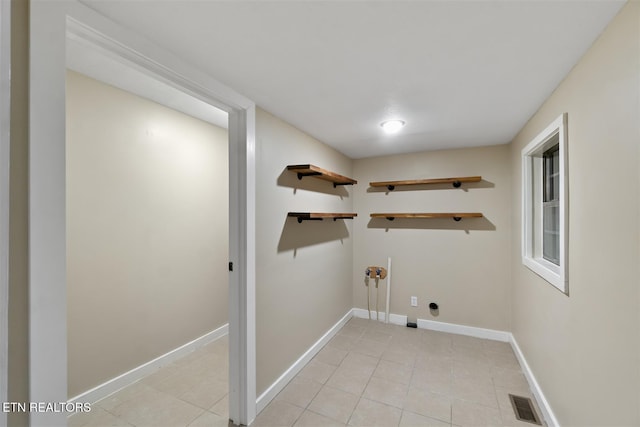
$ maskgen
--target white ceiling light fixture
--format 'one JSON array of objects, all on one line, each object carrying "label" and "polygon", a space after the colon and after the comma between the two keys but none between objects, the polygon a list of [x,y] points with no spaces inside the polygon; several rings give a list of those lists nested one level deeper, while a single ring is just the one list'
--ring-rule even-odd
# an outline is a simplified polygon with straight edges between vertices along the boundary
[{"label": "white ceiling light fixture", "polygon": [[405,125],[405,122],[401,120],[389,120],[381,123],[380,125],[387,134],[391,134],[396,133],[402,129]]}]

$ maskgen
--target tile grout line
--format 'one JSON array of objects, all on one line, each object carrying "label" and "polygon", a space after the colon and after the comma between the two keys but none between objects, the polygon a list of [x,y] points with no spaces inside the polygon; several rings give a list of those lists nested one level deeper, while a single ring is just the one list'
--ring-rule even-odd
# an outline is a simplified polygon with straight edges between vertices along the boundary
[{"label": "tile grout line", "polygon": [[[358,406],[367,387],[379,363],[379,358],[377,364],[376,362],[376,366],[370,376],[362,391],[358,397],[358,400],[347,420],[346,425],[350,425],[351,418],[352,418],[355,411]],[[355,341],[362,339],[362,337],[368,328],[365,328],[363,332],[362,331],[360,335]],[[350,349],[346,357],[344,358],[346,359],[352,351]],[[370,322],[374,319],[369,319]]]},{"label": "tile grout line", "polygon": [[[318,390],[309,401],[303,409],[302,407],[303,410],[293,423],[292,426],[296,426],[295,425],[305,412],[308,411],[315,413],[317,413],[309,409],[309,407],[315,398],[320,392],[324,386],[326,384],[319,383],[321,386]],[[315,382],[314,380],[310,379],[309,378],[310,381]],[[327,345],[320,350],[321,352],[326,346]],[[294,379],[298,377],[298,375],[295,376]],[[314,360],[317,355],[316,356],[311,360]],[[276,400],[277,396],[273,399]],[[282,393],[283,389],[279,394]],[[319,415],[323,415],[321,414],[316,414]],[[298,406],[296,405],[294,404],[294,406]]]},{"label": "tile grout line", "polygon": [[[349,350],[343,350],[343,351],[347,352],[338,365],[331,365],[335,366],[335,370],[327,380],[323,383],[317,383],[321,386],[318,390],[309,401],[306,406],[302,408],[294,403],[288,402],[302,409],[303,410],[293,423],[292,426],[295,426],[295,424],[303,415],[305,411],[308,411],[318,415],[332,419],[334,419],[325,415],[309,409],[310,405],[320,392],[325,386],[329,387],[327,383],[337,370],[342,364],[351,351]],[[337,350],[342,350],[338,347],[331,347],[330,340],[320,351],[324,350],[325,348],[329,347],[333,348]],[[361,332],[354,340],[359,339],[364,332]],[[351,339],[354,337],[351,337],[346,335],[342,335],[343,337]],[[309,363],[314,360],[318,356],[316,355]],[[341,335],[339,331],[335,336]],[[308,380],[315,382],[312,378]],[[300,375],[298,374],[294,379]],[[347,422],[348,425],[349,418]],[[333,421],[338,421],[337,419]],[[281,391],[279,394],[283,392]]]},{"label": "tile grout line", "polygon": [[[201,410],[203,411],[185,425],[188,426],[205,413],[210,412],[207,408],[203,408],[185,400],[181,396],[177,396],[160,389],[156,387],[156,385],[144,383],[142,378],[132,384],[124,388],[123,390],[135,384],[139,383],[159,393],[175,399]],[[115,406],[110,410],[98,405],[103,410],[118,419],[134,427],[137,425],[131,423],[123,417],[117,415],[113,410],[134,399],[129,398]],[[185,365],[180,367],[179,370],[199,361],[206,354],[202,354]],[[161,381],[162,382],[178,374],[178,371]],[[168,365],[153,373],[155,374],[170,365]],[[215,402],[217,403],[223,399],[226,395]],[[118,391],[111,394],[117,394],[120,390]],[[193,352],[186,356],[193,355]],[[107,396],[101,400],[105,399],[110,396]],[[216,415],[221,416],[220,415],[213,413]]]},{"label": "tile grout line", "polygon": [[[361,393],[356,404],[349,417],[346,424],[349,425],[350,422],[356,409],[360,403],[369,384],[379,364],[381,359],[379,358],[378,357],[378,361]],[[364,334],[364,331],[359,338],[357,339],[361,339]],[[366,333],[366,328],[365,331]],[[362,353],[357,353],[360,354]]]}]

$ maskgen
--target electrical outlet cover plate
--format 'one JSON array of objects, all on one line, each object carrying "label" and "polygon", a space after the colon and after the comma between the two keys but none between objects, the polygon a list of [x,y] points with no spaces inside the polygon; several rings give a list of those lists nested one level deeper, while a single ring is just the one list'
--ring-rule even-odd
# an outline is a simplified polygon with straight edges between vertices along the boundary
[{"label": "electrical outlet cover plate", "polygon": [[418,303],[417,297],[415,296],[411,296],[411,306],[416,307],[417,307]]}]

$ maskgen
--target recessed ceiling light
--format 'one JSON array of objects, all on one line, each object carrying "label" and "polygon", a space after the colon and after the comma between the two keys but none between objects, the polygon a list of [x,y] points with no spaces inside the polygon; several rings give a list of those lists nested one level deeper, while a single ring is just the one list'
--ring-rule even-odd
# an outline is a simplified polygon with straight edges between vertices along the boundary
[{"label": "recessed ceiling light", "polygon": [[390,134],[398,132],[405,124],[405,122],[401,120],[389,120],[381,123],[380,125],[386,133]]}]

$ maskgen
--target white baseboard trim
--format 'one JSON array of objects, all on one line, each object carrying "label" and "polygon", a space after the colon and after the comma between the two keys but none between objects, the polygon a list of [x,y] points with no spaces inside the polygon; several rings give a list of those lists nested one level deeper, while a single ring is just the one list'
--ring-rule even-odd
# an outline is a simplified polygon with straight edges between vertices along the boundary
[{"label": "white baseboard trim", "polygon": [[257,409],[256,414],[260,413],[277,395],[311,360],[337,333],[353,316],[353,310],[349,310],[341,319],[314,344],[295,362],[263,393],[258,397],[256,403]]},{"label": "white baseboard trim", "polygon": [[485,339],[487,339],[504,342],[510,342],[510,338],[511,334],[509,332],[482,328],[455,324],[421,319],[417,319],[418,328],[427,329],[437,331],[470,336]]},{"label": "white baseboard trim", "polygon": [[[389,323],[397,325],[406,326],[407,320],[407,316],[390,313],[389,318]],[[353,308],[353,317],[369,319],[369,313],[367,309]],[[386,312],[377,312],[378,317],[376,317],[376,311],[371,311],[371,319],[374,320],[378,319],[380,321],[384,322],[386,317]]]},{"label": "white baseboard trim", "polygon": [[160,368],[167,365],[176,360],[203,346],[216,340],[228,334],[228,323],[198,338],[131,370],[68,400],[69,403],[94,403],[139,380],[153,373]]},{"label": "white baseboard trim", "polygon": [[542,415],[545,420],[548,427],[558,427],[560,425],[552,409],[528,364],[515,338],[511,333],[509,342],[516,356],[533,394],[538,404],[538,406],[543,413]]}]

